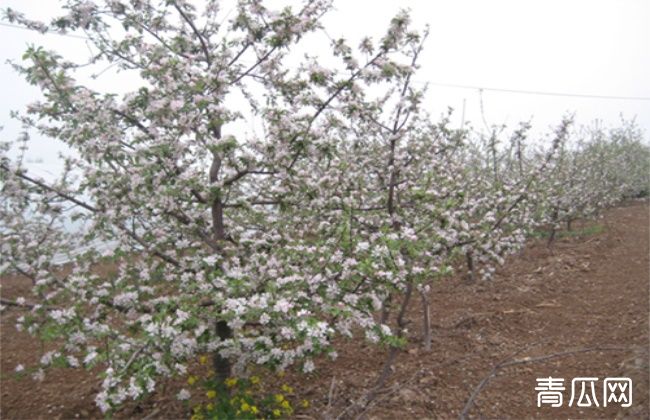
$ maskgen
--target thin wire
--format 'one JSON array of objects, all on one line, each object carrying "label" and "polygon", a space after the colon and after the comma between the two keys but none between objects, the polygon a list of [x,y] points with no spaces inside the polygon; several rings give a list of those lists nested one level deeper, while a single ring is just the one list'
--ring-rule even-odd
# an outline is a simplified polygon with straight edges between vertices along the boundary
[{"label": "thin wire", "polygon": [[427,81],[414,81],[415,83],[446,87],[467,89],[476,90],[491,91],[522,94],[541,95],[550,96],[573,97],[593,99],[633,100],[650,100],[650,97],[630,96],[601,95],[595,94],[579,94],[575,93],[553,92],[529,90],[523,90],[503,88],[495,88],[472,85],[452,84]]},{"label": "thin wire", "polygon": [[[483,91],[491,91],[509,93],[547,96],[566,97],[572,97],[590,99],[619,100],[631,100],[650,101],[650,97],[636,96],[623,96],[611,95],[589,94],[582,94],[562,92],[556,92],[516,89],[487,87],[483,86],[458,84],[444,83],[429,81],[420,81],[414,80],[411,82],[422,84],[445,87],[467,89]],[[34,29],[0,21],[0,26],[16,29],[28,30],[38,32],[44,35],[51,34],[78,39],[89,40],[89,38],[83,36],[71,34],[67,34],[49,31],[42,33]],[[325,33],[328,37],[330,35]]]},{"label": "thin wire", "polygon": [[20,29],[24,30],[33,31],[41,34],[42,35],[50,34],[79,39],[85,40],[89,40],[89,38],[83,36],[71,34],[62,33],[51,31],[42,32],[35,29],[22,26],[4,22],[0,22],[0,26],[16,29]]}]

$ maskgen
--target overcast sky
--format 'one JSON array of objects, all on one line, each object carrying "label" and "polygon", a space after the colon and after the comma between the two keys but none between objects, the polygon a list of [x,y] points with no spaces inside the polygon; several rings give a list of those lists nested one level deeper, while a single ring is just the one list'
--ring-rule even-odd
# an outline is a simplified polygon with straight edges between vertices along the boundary
[{"label": "overcast sky", "polygon": [[[418,0],[404,1],[372,0],[334,1],[335,10],[323,20],[331,38],[343,37],[355,41],[366,35],[381,36],[391,17],[401,8],[411,8],[416,26],[430,25],[430,35],[421,59],[422,68],[415,80],[430,83],[426,108],[436,117],[452,106],[456,111],[455,123],[459,125],[464,101],[466,119],[479,129],[492,124],[507,124],[514,127],[519,121],[531,119],[537,132],[545,131],[566,113],[575,113],[577,123],[588,124],[597,119],[606,125],[617,124],[620,114],[629,119],[635,117],[648,139],[650,132],[650,100],[627,100],[503,92],[489,89],[498,89],[603,96],[650,97],[650,0],[553,0],[535,1],[513,0]],[[8,118],[10,110],[20,109],[39,97],[37,91],[25,83],[5,61],[19,60],[28,43],[45,46],[81,60],[90,53],[84,40],[50,34],[42,35],[24,30],[0,26],[3,41],[0,50],[0,123],[5,129],[0,133],[4,138],[16,136],[20,128]],[[11,7],[36,18],[46,18],[56,13],[55,0],[1,0],[0,7]],[[30,159],[42,159],[46,167],[54,163],[55,155],[50,143],[40,138],[37,147],[30,150]],[[98,87],[114,85],[113,76],[109,70],[91,83]],[[484,111],[481,115],[481,96]]]}]

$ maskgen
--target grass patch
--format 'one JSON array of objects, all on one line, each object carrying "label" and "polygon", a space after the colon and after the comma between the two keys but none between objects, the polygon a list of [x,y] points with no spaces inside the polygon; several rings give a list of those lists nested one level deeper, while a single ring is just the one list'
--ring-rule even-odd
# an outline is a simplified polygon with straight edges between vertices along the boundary
[{"label": "grass patch", "polygon": [[[571,231],[561,230],[556,232],[556,238],[577,237],[586,237],[599,234],[605,232],[605,226],[598,224],[593,225],[578,229],[572,229]],[[535,238],[549,238],[551,231],[546,231],[541,230],[539,231],[533,231],[529,233],[529,236]]]}]

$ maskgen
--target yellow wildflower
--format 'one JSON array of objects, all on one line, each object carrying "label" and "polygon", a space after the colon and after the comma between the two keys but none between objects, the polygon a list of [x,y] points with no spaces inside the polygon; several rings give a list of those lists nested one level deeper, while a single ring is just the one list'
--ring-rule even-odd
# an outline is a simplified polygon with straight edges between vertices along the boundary
[{"label": "yellow wildflower", "polygon": [[214,404],[210,403],[209,402],[206,406],[206,408],[208,411],[212,411],[214,408]]},{"label": "yellow wildflower", "polygon": [[254,385],[256,385],[260,383],[260,378],[257,376],[252,376],[250,379],[251,383]]},{"label": "yellow wildflower", "polygon": [[284,400],[284,396],[281,394],[276,394],[274,397],[276,402],[279,403],[280,403]]},{"label": "yellow wildflower", "polygon": [[251,409],[250,405],[248,403],[244,402],[241,406],[241,411],[246,412],[250,411]]},{"label": "yellow wildflower", "polygon": [[190,419],[193,420],[203,420],[204,418],[204,416],[200,414],[196,414],[192,415]]},{"label": "yellow wildflower", "polygon": [[217,393],[215,390],[210,390],[206,392],[206,396],[211,399],[216,397]]},{"label": "yellow wildflower", "polygon": [[278,409],[276,409],[272,411],[272,414],[276,417],[280,417],[281,415],[281,411]]},{"label": "yellow wildflower", "polygon": [[187,383],[190,385],[194,385],[196,382],[198,377],[191,375],[188,378]]},{"label": "yellow wildflower", "polygon": [[281,407],[287,410],[291,409],[291,407],[289,401],[285,400],[281,402]]},{"label": "yellow wildflower", "polygon": [[199,357],[199,362],[201,365],[205,365],[207,362],[208,361],[208,357],[204,355],[203,355]]},{"label": "yellow wildflower", "polygon": [[308,400],[305,399],[301,401],[301,406],[304,408],[308,408],[310,404]]},{"label": "yellow wildflower", "polygon": [[231,388],[237,384],[237,378],[229,378],[227,379],[226,379],[225,383],[228,388]]},{"label": "yellow wildflower", "polygon": [[194,414],[195,413],[199,413],[202,409],[202,408],[201,404],[199,404],[193,407]]},{"label": "yellow wildflower", "polygon": [[251,413],[254,414],[258,414],[259,412],[258,408],[256,406],[252,406],[251,409]]},{"label": "yellow wildflower", "polygon": [[289,394],[293,393],[293,389],[292,387],[285,384],[283,384],[281,388],[285,393]]}]

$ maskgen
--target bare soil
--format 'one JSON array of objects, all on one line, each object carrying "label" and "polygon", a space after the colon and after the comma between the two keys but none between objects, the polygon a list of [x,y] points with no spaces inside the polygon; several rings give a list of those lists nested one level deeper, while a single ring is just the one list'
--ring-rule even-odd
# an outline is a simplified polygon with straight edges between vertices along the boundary
[{"label": "bare soil", "polygon": [[[510,258],[492,281],[468,285],[460,274],[438,282],[430,293],[433,334],[433,350],[426,352],[421,345],[421,303],[415,298],[408,314],[410,345],[398,355],[393,374],[374,402],[354,415],[374,419],[458,418],[472,395],[478,390],[466,414],[471,418],[649,418],[649,356],[650,214],[647,202],[636,202],[607,211],[601,220],[575,223],[574,232],[560,238],[551,252],[543,239],[532,240],[521,254]],[[29,366],[37,363],[44,348],[41,342],[14,328],[15,320],[22,312],[20,308],[8,308],[0,316],[0,418],[7,419],[103,418],[94,404],[94,396],[99,389],[99,381],[92,372],[62,369],[50,371],[41,383],[27,377],[18,378],[13,371],[18,364]],[[290,372],[283,378],[264,378],[268,382],[287,383],[295,389],[294,400],[309,399],[310,408],[295,409],[295,418],[352,417],[353,411],[347,408],[365,394],[375,381],[386,357],[387,350],[370,346],[361,340],[340,341],[339,357],[335,361],[317,360],[317,371],[306,376]],[[165,381],[156,393],[144,401],[130,403],[114,415],[119,418],[189,418],[189,409],[174,398],[186,378]],[[633,382],[633,404],[628,409],[612,402],[605,408],[602,403],[602,380],[608,377],[629,377]],[[578,377],[597,377],[598,407],[569,407],[572,379]],[[564,378],[565,393],[563,407],[537,406],[536,378]],[[24,278],[1,278],[1,296],[6,299],[29,295],[30,283]],[[494,370],[499,364],[524,360],[529,361]]]}]

